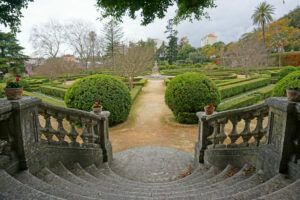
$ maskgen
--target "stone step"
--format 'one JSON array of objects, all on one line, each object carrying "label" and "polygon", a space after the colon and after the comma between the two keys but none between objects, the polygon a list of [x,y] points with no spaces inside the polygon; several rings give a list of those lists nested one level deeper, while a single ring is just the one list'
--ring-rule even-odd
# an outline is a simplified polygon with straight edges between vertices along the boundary
[{"label": "stone step", "polygon": [[101,196],[101,192],[97,191],[92,191],[88,189],[86,190],[77,185],[70,182],[58,176],[48,169],[46,168],[45,168],[40,171],[40,172],[36,174],[37,177],[47,183],[55,187],[59,187],[62,190],[68,191],[68,192],[83,196],[88,197],[99,199]]},{"label": "stone step", "polygon": [[[72,172],[81,178],[87,181],[89,180],[93,180],[93,183],[97,184],[98,186],[103,187],[101,186],[104,182],[106,187],[108,184],[110,188],[111,187],[118,188],[118,192],[120,192],[120,190],[130,191],[134,191],[140,193],[147,193],[151,192],[151,193],[159,195],[160,194],[168,194],[172,193],[177,190],[184,191],[188,189],[192,189],[198,188],[197,186],[193,187],[191,186],[188,188],[189,187],[180,186],[179,188],[175,187],[163,188],[164,189],[158,188],[153,188],[153,184],[149,184],[146,188],[146,186],[140,187],[138,186],[132,187],[132,185],[129,185],[123,184],[123,188],[120,188],[120,184],[107,182],[105,179],[97,179],[95,180],[93,176],[92,178],[90,174],[86,175],[86,172],[82,171],[82,168],[80,167],[81,166],[77,164],[73,166],[73,170],[71,169]],[[206,181],[210,179],[205,180]]]},{"label": "stone step", "polygon": [[[177,185],[181,185],[181,183],[185,184],[189,184],[191,180],[187,179],[186,178],[186,182],[170,182],[169,184],[165,183],[164,184],[156,185],[152,183],[143,183],[132,181],[127,181],[127,179],[125,179],[117,175],[117,178],[114,174],[114,172],[105,174],[104,175],[103,170],[99,169],[94,166],[90,166],[90,167],[85,168],[85,171],[92,175],[101,181],[106,180],[104,181],[117,184],[128,185],[129,185],[133,187],[138,187],[142,188],[143,187],[147,189],[150,187],[155,188],[161,188],[173,186]],[[198,176],[192,179],[194,183],[195,182],[200,182],[202,178],[203,179],[206,179],[216,174],[216,170],[218,173],[218,169],[214,167],[213,167],[209,170],[202,173],[198,172]]]},{"label": "stone step", "polygon": [[245,191],[242,191],[234,195],[227,197],[221,198],[219,199],[225,200],[229,199],[242,200],[248,200],[258,198],[265,195],[269,194],[278,190],[290,184],[291,180],[288,179],[284,176],[286,175],[279,174],[277,175],[265,182],[255,187],[249,189]]},{"label": "stone step", "polygon": [[[165,189],[161,190],[153,189],[152,186],[148,186],[150,187],[145,189],[138,188],[134,188],[130,187],[122,188],[121,189],[119,185],[113,185],[108,183],[104,180],[95,181],[95,179],[89,175],[86,176],[86,173],[82,171],[82,168],[78,165],[80,164],[75,164],[71,169],[72,172],[77,175],[82,176],[84,175],[86,177],[82,177],[85,181],[94,180],[91,182],[95,183],[90,187],[96,186],[101,191],[106,192],[112,192],[111,188],[115,188],[115,194],[124,194],[124,191],[126,191],[125,195],[132,195],[132,194],[136,195],[150,197],[148,196],[155,197],[164,197],[164,198],[172,196],[176,196],[180,194],[189,194],[195,192],[199,192],[198,186],[186,188],[184,187],[178,189],[178,188],[171,187],[167,190]],[[210,181],[210,179],[205,180],[205,182],[201,184],[208,186],[210,182],[213,183],[220,181],[221,181],[225,178],[228,178],[227,174],[233,168],[229,165],[224,171],[217,176],[213,177]],[[131,192],[135,192],[136,193],[131,193]],[[87,185],[87,183],[84,184]],[[64,170],[59,170],[62,171]],[[109,189],[108,191],[106,190]]]},{"label": "stone step", "polygon": [[228,185],[225,187],[221,188],[217,190],[211,191],[206,192],[201,195],[201,199],[213,199],[230,196],[239,192],[242,191],[249,190],[247,189],[255,187],[258,185],[264,182],[265,179],[260,176],[262,175],[256,174],[253,175],[247,179],[243,180],[244,181],[238,182],[238,181],[230,185]]},{"label": "stone step", "polygon": [[299,200],[300,198],[300,179],[299,179],[294,182],[279,190],[267,195],[263,196],[257,199],[262,200]]},{"label": "stone step", "polygon": [[67,191],[68,190],[63,190],[59,187],[55,186],[53,186],[41,180],[35,176],[30,173],[30,172],[26,170],[27,171],[23,171],[14,176],[14,178],[15,178],[24,184],[29,186],[35,189],[43,192],[47,194],[51,194],[64,199],[75,200],[96,200],[96,198],[87,197],[80,195],[75,194]]},{"label": "stone step", "polygon": [[143,195],[147,197],[151,197],[151,193],[150,192],[146,193],[137,192],[133,191],[125,191],[119,190],[120,186],[114,187],[104,184],[100,185],[96,185],[88,181],[86,181],[78,177],[67,169],[62,163],[58,163],[54,168],[51,168],[51,171],[62,178],[80,187],[85,190],[85,189],[91,191],[91,192],[96,191],[101,191],[102,194],[115,194],[123,196],[134,196]]},{"label": "stone step", "polygon": [[[128,179],[116,173],[108,166],[106,166],[104,170],[101,169],[102,173],[108,176],[108,177],[112,177],[121,181],[130,183],[134,184],[138,184],[139,186],[144,185],[153,185],[151,186],[160,188],[166,185],[170,185],[172,184],[176,185],[182,183],[198,182],[199,175],[202,175],[211,168],[211,167],[204,165],[199,165],[193,172],[192,174],[187,176],[183,178],[172,181],[159,183],[146,183],[138,181],[133,181],[135,180]],[[217,170],[217,168],[213,167],[213,168]]]},{"label": "stone step", "polygon": [[13,177],[3,170],[0,170],[0,191],[3,195],[5,197],[8,199],[19,199],[30,200],[34,199],[39,200],[60,200],[63,198],[56,197],[52,195],[49,195],[30,187],[23,184]]}]

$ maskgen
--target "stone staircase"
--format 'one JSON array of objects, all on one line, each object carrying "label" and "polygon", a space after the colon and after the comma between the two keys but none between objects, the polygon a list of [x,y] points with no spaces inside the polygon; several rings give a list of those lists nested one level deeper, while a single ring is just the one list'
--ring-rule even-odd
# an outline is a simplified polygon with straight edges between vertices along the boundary
[{"label": "stone staircase", "polygon": [[204,165],[200,165],[194,170],[192,174],[183,178],[168,182],[151,183],[134,181],[123,177],[112,170],[108,165],[98,168],[94,165],[83,168],[79,163],[74,163],[66,166],[59,162],[54,166],[50,168],[44,168],[32,175],[28,170],[22,171],[14,175],[9,174],[3,170],[0,171],[0,199],[68,199],[73,200],[78,199],[106,199],[110,200],[131,199],[158,199],[156,200],[165,199],[201,199],[205,200],[216,199],[273,199],[293,199],[297,200],[300,199],[300,179],[296,180],[292,180],[284,175],[280,174],[268,179],[261,173],[257,173],[251,165],[245,165],[242,169],[238,169],[230,165],[222,170],[213,166],[209,167]]},{"label": "stone staircase", "polygon": [[[300,200],[300,104],[287,101],[283,98],[274,98],[265,104],[218,113],[210,117],[198,112],[199,122],[199,136],[196,142],[194,155],[168,148],[158,147],[146,147],[131,149],[112,155],[112,147],[109,140],[108,118],[110,112],[102,112],[98,115],[92,113],[71,109],[66,109],[45,104],[34,98],[26,97],[18,101],[0,100],[0,200],[29,200],[66,199],[75,200],[79,199],[136,200],[160,200],[164,199],[183,200],[210,200],[214,199],[231,200],[261,199],[274,200]],[[225,128],[230,121],[232,127],[229,131]],[[237,128],[240,123],[244,124],[243,131]],[[254,127],[252,121],[257,121]]]}]

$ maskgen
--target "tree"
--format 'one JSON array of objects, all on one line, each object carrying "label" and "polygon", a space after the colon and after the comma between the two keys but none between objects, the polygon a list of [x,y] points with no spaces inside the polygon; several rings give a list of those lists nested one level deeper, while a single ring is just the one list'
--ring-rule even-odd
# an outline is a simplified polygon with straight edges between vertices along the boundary
[{"label": "tree", "polygon": [[164,41],[163,41],[160,47],[157,49],[156,54],[156,60],[160,60],[165,61],[167,57],[167,46],[166,46]]},{"label": "tree", "polygon": [[22,16],[21,10],[24,8],[27,8],[29,2],[33,2],[33,0],[19,0],[15,1],[9,0],[1,0],[0,7],[0,24],[2,24],[6,27],[10,27],[10,28],[12,32],[16,32],[19,30],[18,28],[20,24],[20,19]]},{"label": "tree", "polygon": [[162,19],[167,11],[167,9],[177,3],[177,13],[175,18],[177,22],[188,18],[192,19],[193,17],[198,20],[207,15],[205,11],[206,8],[210,8],[215,6],[214,4],[215,0],[179,0],[181,1],[175,0],[143,0],[139,1],[133,0],[113,0],[115,1],[109,0],[97,0],[97,5],[102,11],[101,13],[102,17],[113,17],[119,20],[124,16],[128,14],[131,18],[136,19],[136,12],[140,12],[142,17],[142,24],[146,25],[154,21],[155,18],[159,18]]},{"label": "tree", "polygon": [[265,34],[265,28],[268,23],[274,20],[273,19],[272,15],[274,14],[275,7],[271,5],[265,1],[261,3],[256,7],[256,8],[253,15],[252,14],[252,18],[254,25],[260,25],[262,29],[263,40],[265,44],[266,43]]},{"label": "tree", "polygon": [[196,51],[197,50],[188,43],[185,43],[179,46],[179,48],[177,58],[179,60],[186,60],[189,56],[189,54]]},{"label": "tree", "polygon": [[104,40],[106,44],[106,56],[112,60],[112,64],[114,65],[115,61],[115,56],[119,53],[121,44],[122,43],[123,35],[124,35],[122,29],[120,25],[115,19],[111,19],[108,23],[105,24],[104,35]]},{"label": "tree", "polygon": [[240,40],[240,41],[235,43],[231,43],[227,48],[227,50],[224,54],[223,61],[223,65],[234,67],[240,67],[244,68],[246,76],[247,75],[250,68],[256,68],[263,67],[268,65],[268,50],[266,46],[259,41],[255,39],[251,38],[251,39],[244,40]]},{"label": "tree", "polygon": [[58,77],[65,76],[69,76],[73,74],[78,74],[81,70],[79,66],[74,62],[70,61],[67,61],[62,58],[50,58],[46,60],[45,63],[35,69],[33,72],[34,75],[43,76],[45,76],[52,80]]},{"label": "tree", "polygon": [[116,57],[114,69],[115,73],[128,79],[130,88],[132,90],[133,86],[134,77],[140,75],[148,69],[152,67],[153,62],[154,54],[155,53],[152,47],[139,45],[139,44],[130,43],[129,47],[127,48],[126,49],[125,53],[117,54]]},{"label": "tree", "polygon": [[167,24],[165,33],[168,33],[167,39],[169,40],[168,43],[167,51],[167,55],[168,61],[170,65],[173,64],[174,60],[175,62],[177,58],[178,48],[178,39],[177,34],[178,34],[177,30],[174,29],[174,23],[173,19],[169,19],[171,20],[168,20],[168,26]]},{"label": "tree", "polygon": [[35,51],[35,54],[39,56],[40,57],[44,57],[44,56],[48,57],[55,58],[61,53],[61,48],[65,41],[64,34],[64,27],[57,21],[51,20],[45,24],[38,26],[34,26],[31,31],[30,40],[32,44]]},{"label": "tree", "polygon": [[68,44],[74,52],[74,54],[78,56],[81,63],[86,69],[88,68],[88,64],[93,54],[95,54],[95,43],[98,39],[96,38],[98,34],[90,34],[93,32],[95,33],[94,28],[92,25],[83,21],[72,21],[70,24],[66,25],[66,37],[65,39],[67,40]]},{"label": "tree", "polygon": [[22,51],[24,48],[19,45],[17,39],[16,39],[14,34],[10,33],[8,33],[0,32],[0,70],[5,73],[11,72],[9,73],[19,74],[23,72],[24,70],[24,62],[29,58],[23,54]]}]

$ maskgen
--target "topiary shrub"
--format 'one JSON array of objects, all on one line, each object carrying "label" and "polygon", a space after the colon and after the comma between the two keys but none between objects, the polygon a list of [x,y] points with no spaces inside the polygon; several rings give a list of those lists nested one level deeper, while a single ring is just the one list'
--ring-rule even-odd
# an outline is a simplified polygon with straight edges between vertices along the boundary
[{"label": "topiary shrub", "polygon": [[110,113],[109,121],[110,125],[115,125],[125,121],[129,114],[131,106],[131,98],[129,90],[127,86],[120,80],[112,76],[108,75],[93,75],[88,77],[80,79],[73,84],[67,91],[65,95],[65,102],[68,107],[87,111],[91,111],[92,106],[95,101],[100,101],[103,107],[103,109],[109,111]]},{"label": "topiary shrub", "polygon": [[300,88],[300,71],[296,71],[289,74],[278,82],[275,86],[273,92],[273,96],[278,96],[278,97],[282,96],[286,96],[286,89],[295,88]]},{"label": "topiary shrub", "polygon": [[286,66],[288,67],[285,67],[279,71],[278,76],[279,76],[279,80],[280,80],[289,74],[289,73],[299,70],[297,67],[290,66]]},{"label": "topiary shrub", "polygon": [[180,75],[171,80],[168,85],[166,90],[165,97],[165,102],[173,112],[177,121],[180,123],[193,124],[198,122],[196,112],[201,111],[205,108],[204,107],[210,103],[217,105],[220,103],[220,94],[214,82],[204,75],[199,73],[192,72]]}]

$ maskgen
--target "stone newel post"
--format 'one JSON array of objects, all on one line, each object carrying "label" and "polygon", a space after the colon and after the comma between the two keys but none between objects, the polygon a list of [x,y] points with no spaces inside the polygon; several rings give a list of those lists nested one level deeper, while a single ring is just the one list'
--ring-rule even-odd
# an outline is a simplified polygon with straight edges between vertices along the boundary
[{"label": "stone newel post", "polygon": [[12,108],[12,113],[9,126],[9,130],[10,134],[13,139],[12,147],[16,152],[20,162],[19,165],[21,169],[28,169],[31,162],[30,161],[31,156],[35,153],[36,149],[36,145],[33,145],[39,141],[38,132],[38,105],[41,101],[35,98],[29,97],[24,97],[20,100],[10,101]]},{"label": "stone newel post", "polygon": [[208,136],[212,134],[213,128],[210,126],[208,124],[206,120],[206,116],[204,112],[198,112],[197,115],[199,119],[199,127],[198,138],[197,142],[195,146],[195,153],[194,160],[194,164],[197,165],[200,163],[204,163],[204,152],[209,144],[209,142],[207,139]]},{"label": "stone newel post", "polygon": [[269,127],[267,139],[268,139],[268,144],[262,151],[260,159],[258,164],[261,169],[266,169],[263,171],[270,171],[271,175],[273,175],[279,172],[282,173],[287,173],[288,167],[288,162],[291,161],[293,155],[297,150],[293,140],[298,135],[300,135],[299,122],[297,118],[296,103],[288,101],[286,98],[272,98],[266,101],[270,108],[269,115]]},{"label": "stone newel post", "polygon": [[95,114],[100,116],[105,119],[104,120],[100,120],[98,128],[101,130],[99,130],[100,136],[100,143],[103,153],[103,161],[106,162],[111,162],[113,157],[112,152],[112,146],[109,140],[109,120],[108,118],[110,114],[108,111],[102,111],[99,113],[92,112]]}]

